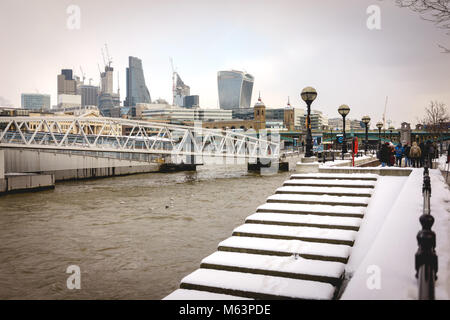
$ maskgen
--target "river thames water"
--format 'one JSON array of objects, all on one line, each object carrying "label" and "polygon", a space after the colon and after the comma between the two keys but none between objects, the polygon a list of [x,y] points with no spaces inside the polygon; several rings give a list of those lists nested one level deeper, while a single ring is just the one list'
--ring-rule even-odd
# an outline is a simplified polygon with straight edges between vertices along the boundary
[{"label": "river thames water", "polygon": [[[0,196],[0,299],[161,299],[178,287],[181,279],[199,267],[200,261],[216,250],[219,242],[230,236],[233,229],[239,225],[288,178],[289,173],[281,173],[271,176],[263,176],[249,173],[242,167],[223,167],[205,166],[194,172],[184,172],[168,174],[153,173],[101,179],[57,183],[55,190]],[[81,290],[68,290],[66,283],[68,276],[66,270],[69,265],[78,265],[81,271]]]}]

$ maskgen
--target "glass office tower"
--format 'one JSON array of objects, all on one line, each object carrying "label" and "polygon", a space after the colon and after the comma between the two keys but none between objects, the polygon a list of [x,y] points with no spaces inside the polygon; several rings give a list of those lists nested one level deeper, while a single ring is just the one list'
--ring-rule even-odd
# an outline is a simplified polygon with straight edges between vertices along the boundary
[{"label": "glass office tower", "polygon": [[218,71],[218,81],[219,103],[221,109],[231,110],[233,109],[248,108],[250,107],[254,78],[252,75],[239,71],[231,70],[233,71]]},{"label": "glass office tower", "polygon": [[125,102],[125,106],[136,106],[137,103],[151,103],[151,99],[149,91],[147,87],[146,87],[141,60],[135,57],[129,56],[129,66],[126,70],[126,74],[127,94]]},{"label": "glass office tower", "polygon": [[33,94],[23,93],[25,94],[21,94],[21,105],[23,109],[34,110],[50,110],[51,107],[50,102],[50,95],[48,94]]}]

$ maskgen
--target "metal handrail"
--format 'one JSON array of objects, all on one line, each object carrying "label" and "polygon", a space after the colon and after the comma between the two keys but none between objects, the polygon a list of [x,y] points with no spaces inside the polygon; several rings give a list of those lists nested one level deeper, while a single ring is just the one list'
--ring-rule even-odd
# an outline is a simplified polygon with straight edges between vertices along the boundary
[{"label": "metal handrail", "polygon": [[429,172],[428,163],[426,163],[424,168],[422,193],[423,195],[423,213],[419,219],[422,226],[422,228],[417,235],[417,239],[419,248],[415,255],[415,261],[416,277],[418,280],[418,296],[419,300],[435,300],[435,281],[437,280],[438,260],[435,249],[436,245],[436,235],[431,229],[435,220],[431,214],[430,200],[431,196],[431,182]]}]

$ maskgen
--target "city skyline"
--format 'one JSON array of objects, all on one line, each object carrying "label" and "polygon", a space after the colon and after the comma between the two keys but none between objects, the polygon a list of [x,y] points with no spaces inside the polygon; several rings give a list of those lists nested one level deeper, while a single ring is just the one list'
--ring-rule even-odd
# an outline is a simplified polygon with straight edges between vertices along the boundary
[{"label": "city skyline", "polygon": [[[107,42],[113,59],[115,92],[117,88],[117,71],[120,72],[120,88],[126,88],[125,71],[129,56],[137,56],[144,61],[144,76],[148,82],[150,94],[156,99],[160,97],[170,101],[172,94],[170,57],[174,58],[177,70],[201,98],[203,108],[216,108],[218,103],[217,71],[234,69],[248,72],[255,76],[254,92],[251,104],[255,102],[260,91],[268,108],[284,106],[289,95],[293,106],[304,107],[299,95],[304,86],[314,86],[318,92],[318,97],[312,108],[318,107],[330,117],[338,116],[337,107],[344,103],[351,107],[350,118],[360,118],[367,113],[372,119],[372,126],[382,118],[386,96],[389,96],[386,119],[391,119],[397,127],[402,120],[415,123],[431,100],[437,100],[449,104],[450,98],[450,62],[449,55],[442,54],[437,44],[447,45],[450,39],[445,33],[415,13],[395,6],[392,1],[364,1],[347,0],[344,5],[329,1],[295,1],[267,2],[255,1],[222,3],[201,1],[180,2],[176,1],[152,1],[145,3],[131,0],[126,8],[113,1],[76,1],[81,11],[80,29],[71,30],[67,26],[69,1],[47,1],[36,3],[21,1],[2,1],[0,38],[6,49],[0,64],[3,76],[0,80],[0,97],[19,107],[21,93],[38,91],[52,95],[52,105],[56,104],[56,76],[61,69],[70,68],[79,76],[80,65],[96,86],[99,79],[97,63],[101,63],[100,48]],[[369,30],[366,25],[369,15],[366,8],[375,4],[381,8],[381,30]],[[123,89],[121,99],[125,98]]]}]

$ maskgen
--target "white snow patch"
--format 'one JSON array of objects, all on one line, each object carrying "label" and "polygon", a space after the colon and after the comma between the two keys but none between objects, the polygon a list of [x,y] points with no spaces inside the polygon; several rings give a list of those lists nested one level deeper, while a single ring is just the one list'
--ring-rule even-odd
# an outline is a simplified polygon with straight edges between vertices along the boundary
[{"label": "white snow patch", "polygon": [[247,298],[241,297],[222,294],[208,292],[206,291],[191,290],[183,289],[178,289],[173,292],[164,298],[162,300],[254,300]]},{"label": "white snow patch", "polygon": [[302,204],[280,203],[267,203],[260,206],[256,210],[266,210],[275,211],[280,210],[292,212],[308,212],[315,213],[319,212],[349,214],[364,214],[366,208],[362,207],[342,206],[322,205]]},{"label": "white snow patch", "polygon": [[228,252],[218,251],[202,260],[202,264],[208,264],[253,269],[274,271],[297,274],[305,274],[317,276],[323,276],[335,278],[339,278],[344,271],[345,266],[343,263],[305,259],[301,257],[291,256],[286,257],[243,253]]},{"label": "white snow patch", "polygon": [[246,218],[246,222],[248,220],[258,221],[273,222],[299,223],[316,224],[323,225],[342,226],[359,227],[361,223],[361,218],[345,217],[324,216],[314,215],[300,215],[290,214],[274,213],[258,212]]},{"label": "white snow patch", "polygon": [[273,239],[250,237],[233,236],[223,241],[219,244],[219,247],[227,247],[243,249],[263,250],[268,251],[285,253],[298,254],[312,255],[342,258],[348,258],[350,251],[350,247],[346,245],[319,243],[297,240],[291,240]]},{"label": "white snow patch", "polygon": [[255,224],[245,224],[236,228],[233,232],[240,233],[246,233],[266,235],[272,235],[296,237],[320,239],[329,240],[337,240],[354,241],[357,231],[332,229],[308,227],[284,226],[271,225]]}]

